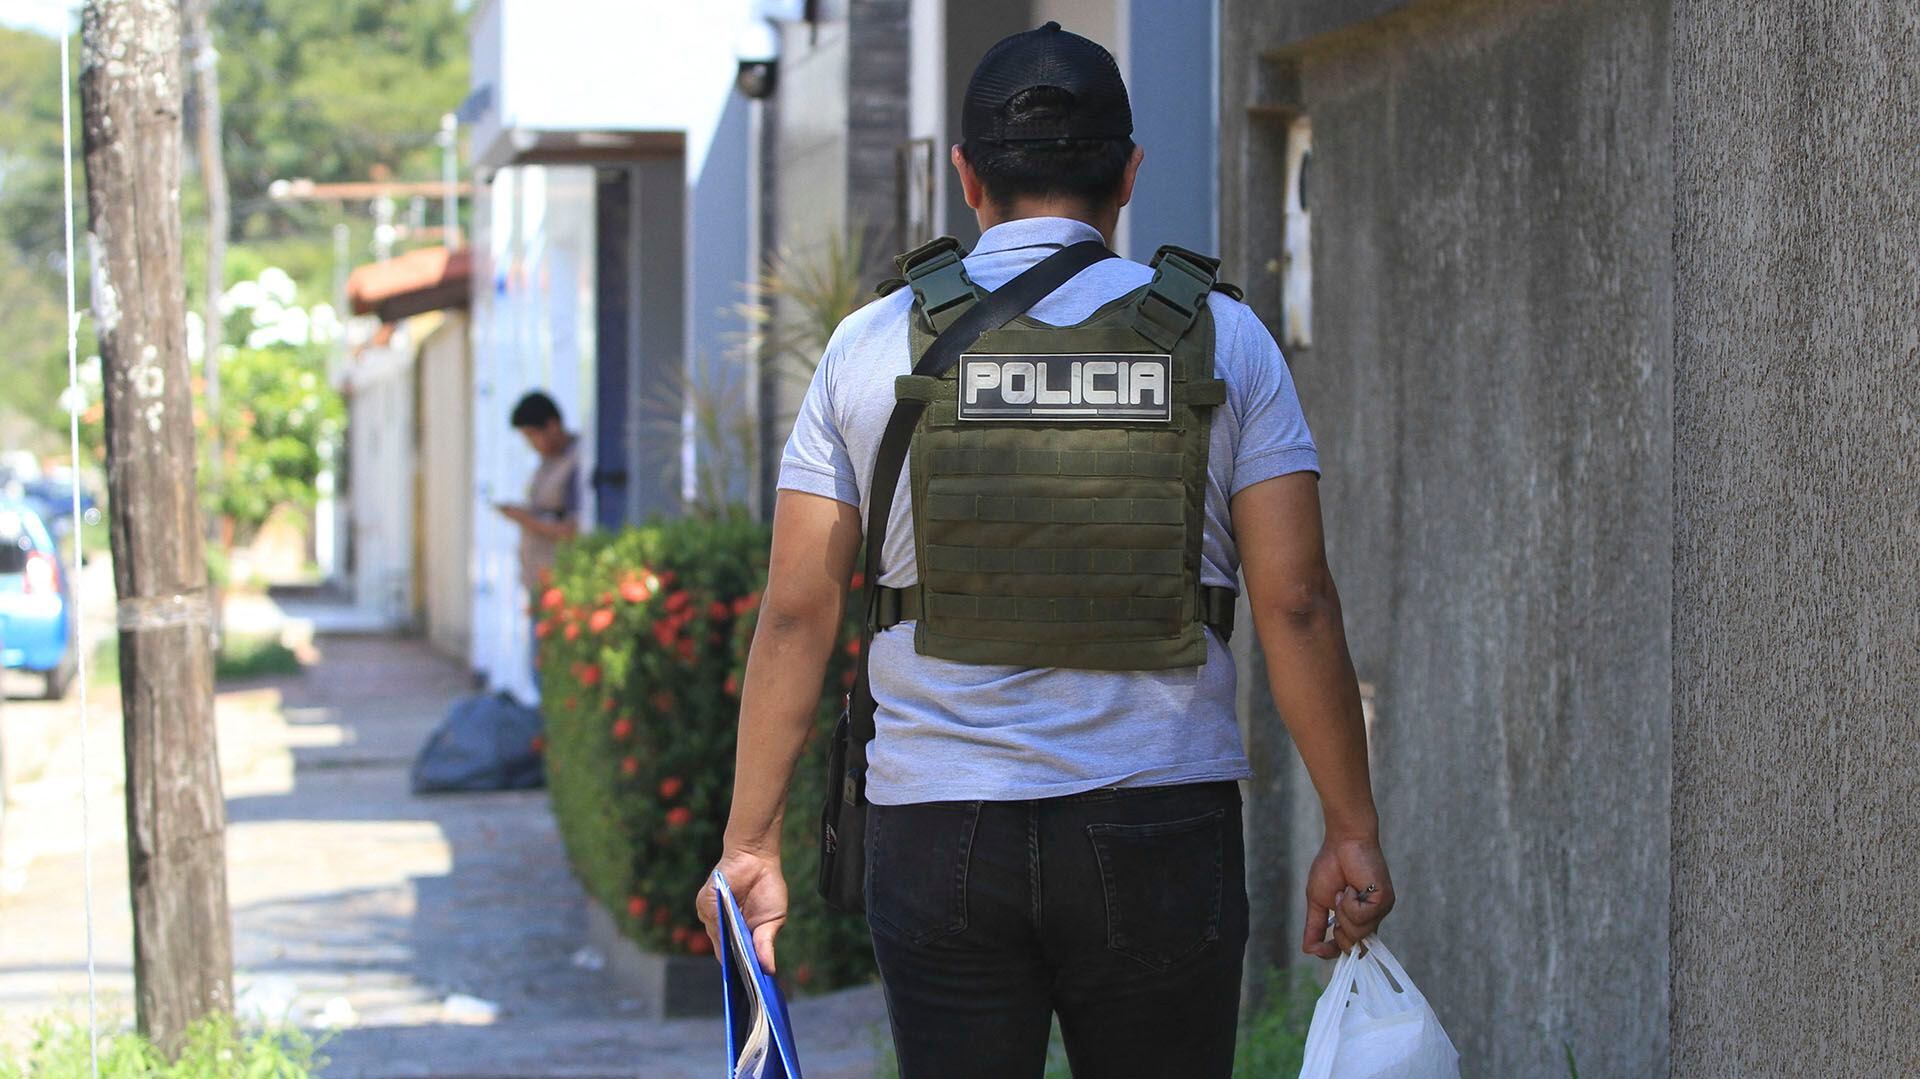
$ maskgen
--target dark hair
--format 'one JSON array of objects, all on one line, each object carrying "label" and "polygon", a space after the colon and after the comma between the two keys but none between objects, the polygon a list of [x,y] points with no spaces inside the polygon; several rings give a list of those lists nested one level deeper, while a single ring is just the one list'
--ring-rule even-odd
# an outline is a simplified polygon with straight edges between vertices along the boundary
[{"label": "dark hair", "polygon": [[[1098,203],[1116,194],[1135,146],[1131,139],[1069,139],[998,141],[979,139],[963,140],[960,151],[981,179],[989,199],[1002,205],[1021,197],[1070,197]],[[1020,91],[1001,110],[1002,119],[1011,127],[1071,111],[1073,95],[1056,87],[1040,86]]]},{"label": "dark hair", "polygon": [[563,419],[558,406],[550,396],[540,391],[532,391],[523,396],[514,407],[511,416],[511,426],[517,429],[546,427],[547,423]]}]

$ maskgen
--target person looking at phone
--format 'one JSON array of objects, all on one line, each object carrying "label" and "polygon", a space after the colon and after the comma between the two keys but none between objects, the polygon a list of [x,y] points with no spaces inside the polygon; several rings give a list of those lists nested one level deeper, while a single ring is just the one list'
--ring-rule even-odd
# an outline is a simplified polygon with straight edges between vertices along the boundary
[{"label": "person looking at phone", "polygon": [[578,535],[579,493],[579,438],[566,428],[559,407],[548,394],[535,390],[524,395],[513,408],[510,421],[540,458],[529,480],[524,504],[496,503],[496,509],[521,529],[518,553],[522,581],[531,602],[537,603],[543,573],[552,569],[559,543]]}]

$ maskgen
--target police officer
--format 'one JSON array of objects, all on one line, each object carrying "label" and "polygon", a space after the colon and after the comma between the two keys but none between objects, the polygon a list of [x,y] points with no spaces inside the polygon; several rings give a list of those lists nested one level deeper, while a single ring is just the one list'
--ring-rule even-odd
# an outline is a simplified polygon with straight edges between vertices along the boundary
[{"label": "police officer", "polygon": [[[767,591],[744,687],[733,806],[722,863],[767,967],[787,909],[779,823],[860,546],[881,434],[902,398],[925,402],[880,552],[885,615],[869,651],[876,734],[868,748],[865,905],[903,1076],[1039,1076],[1055,1014],[1076,1076],[1227,1076],[1231,1071],[1248,916],[1238,782],[1251,774],[1237,731],[1230,633],[1235,581],[1243,575],[1273,694],[1322,800],[1327,835],[1308,875],[1304,951],[1329,958],[1368,935],[1394,903],[1370,787],[1359,697],[1322,541],[1316,451],[1278,347],[1257,316],[1214,281],[1214,260],[1168,247],[1149,266],[1111,257],[1092,263],[1014,321],[988,331],[943,375],[900,379],[974,303],[1059,250],[1111,237],[1142,160],[1122,79],[1108,50],[1053,23],[995,44],[971,76],[951,164],[984,233],[970,255],[940,241],[902,257],[907,284],[841,323],[812,381],[783,457]],[[712,927],[711,889],[698,906]]]}]

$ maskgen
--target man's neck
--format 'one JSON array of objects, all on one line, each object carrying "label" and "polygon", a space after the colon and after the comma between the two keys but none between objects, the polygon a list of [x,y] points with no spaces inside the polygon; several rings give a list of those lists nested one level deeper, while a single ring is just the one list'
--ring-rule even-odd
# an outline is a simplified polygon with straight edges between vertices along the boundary
[{"label": "man's neck", "polygon": [[982,231],[1007,222],[1042,217],[1070,219],[1087,224],[1100,233],[1106,243],[1111,247],[1120,209],[1114,206],[1097,209],[1089,206],[1084,200],[1064,198],[1026,197],[1015,200],[1004,206],[985,200],[975,213]]}]

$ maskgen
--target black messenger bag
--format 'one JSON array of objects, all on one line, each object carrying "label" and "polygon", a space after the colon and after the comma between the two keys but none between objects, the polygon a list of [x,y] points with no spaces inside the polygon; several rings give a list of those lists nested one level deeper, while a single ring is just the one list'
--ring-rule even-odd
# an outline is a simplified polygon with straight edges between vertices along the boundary
[{"label": "black messenger bag", "polygon": [[[921,400],[899,400],[880,441],[871,485],[865,533],[863,617],[855,683],[836,727],[829,750],[829,794],[821,816],[819,891],[829,905],[852,914],[864,912],[867,744],[874,738],[875,703],[869,684],[870,646],[879,622],[880,561],[893,501],[913,434],[926,404]],[[1012,321],[1087,267],[1116,255],[1100,242],[1089,240],[1064,247],[977,301],[933,341],[911,374],[938,378],[950,369],[981,334]],[[911,259],[930,249],[924,248],[906,257]]]}]

